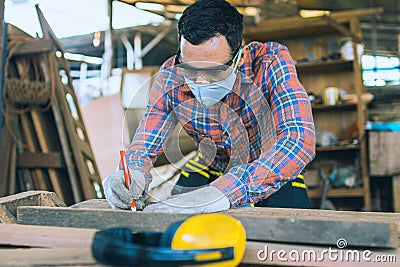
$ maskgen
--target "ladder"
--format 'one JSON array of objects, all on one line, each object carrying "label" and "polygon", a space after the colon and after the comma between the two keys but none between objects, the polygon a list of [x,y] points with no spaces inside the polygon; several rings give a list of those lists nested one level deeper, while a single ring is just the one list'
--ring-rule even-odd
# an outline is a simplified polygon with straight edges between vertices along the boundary
[{"label": "ladder", "polygon": [[[9,48],[6,83],[8,82],[8,91],[6,91],[6,99],[9,103],[6,107],[5,113],[7,120],[8,135],[4,135],[1,153],[2,158],[9,158],[9,162],[2,167],[2,174],[8,181],[2,180],[0,185],[5,185],[0,194],[13,194],[18,191],[33,190],[43,190],[54,191],[67,205],[95,198],[105,198],[99,173],[80,110],[78,101],[73,88],[69,67],[65,58],[56,56],[57,50],[64,54],[64,50],[45,19],[40,9],[36,6],[38,16],[43,33],[43,38],[31,38],[17,28],[10,28],[10,39],[16,41]],[[44,87],[48,89],[42,91],[49,94],[48,99],[37,101],[32,105],[24,105],[29,99],[18,99],[18,96],[26,96],[27,94],[17,94],[18,90],[22,90],[24,83],[30,87]],[[59,74],[62,69],[67,74],[68,81],[64,84]],[[10,103],[12,97],[19,100]],[[15,90],[11,90],[10,84],[12,84]]]}]

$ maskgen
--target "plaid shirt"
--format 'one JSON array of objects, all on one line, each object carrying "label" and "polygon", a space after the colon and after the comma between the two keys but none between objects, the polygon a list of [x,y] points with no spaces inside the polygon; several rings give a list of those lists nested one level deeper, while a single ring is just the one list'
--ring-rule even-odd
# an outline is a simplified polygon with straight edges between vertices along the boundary
[{"label": "plaid shirt", "polygon": [[253,42],[243,47],[243,57],[239,67],[240,74],[231,92],[218,103],[206,109],[196,99],[180,74],[178,69],[174,67],[175,57],[168,59],[161,67],[150,92],[150,98],[146,113],[137,130],[132,142],[127,151],[128,163],[131,169],[141,170],[145,175],[148,184],[151,180],[150,170],[176,125],[180,123],[184,129],[198,145],[201,152],[212,168],[225,173],[211,184],[219,189],[229,198],[232,207],[257,202],[271,195],[287,182],[294,179],[315,156],[315,131],[310,103],[306,92],[298,79],[294,63],[287,48],[280,44],[272,42],[263,43]]}]

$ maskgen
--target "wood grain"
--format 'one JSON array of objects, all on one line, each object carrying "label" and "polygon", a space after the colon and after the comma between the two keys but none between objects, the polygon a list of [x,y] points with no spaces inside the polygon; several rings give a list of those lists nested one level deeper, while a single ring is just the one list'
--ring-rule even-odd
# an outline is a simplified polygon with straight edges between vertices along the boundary
[{"label": "wood grain", "polygon": [[8,196],[0,198],[0,220],[4,223],[12,223],[16,222],[17,210],[18,206],[43,206],[62,207],[66,206],[58,197],[54,192],[42,191],[27,191],[21,193]]},{"label": "wood grain", "polygon": [[[398,235],[397,226],[393,223],[387,222],[363,221],[356,218],[343,218],[339,220],[324,220],[312,218],[305,218],[300,216],[294,217],[267,214],[264,208],[248,208],[241,211],[232,210],[227,213],[239,219],[245,227],[248,240],[282,242],[302,244],[335,245],[338,239],[345,238],[351,246],[394,248],[398,246]],[[84,209],[37,207],[18,207],[17,223],[23,224],[57,226],[85,228],[105,229],[112,227],[128,227],[135,232],[146,231],[165,231],[170,224],[187,218],[192,215],[160,213],[121,211],[101,209]],[[301,210],[296,211],[301,215]]]},{"label": "wood grain", "polygon": [[90,247],[96,229],[68,228],[63,227],[45,226],[19,225],[17,224],[0,224],[0,244],[3,245],[22,246],[33,247]]},{"label": "wood grain", "polygon": [[[98,266],[92,255],[91,246],[95,229],[67,228],[50,226],[6,225],[4,224],[0,226],[0,245],[13,246],[6,249],[0,249],[0,266],[27,266],[40,265],[63,266],[67,265],[80,266]],[[347,248],[339,249],[335,246],[322,246],[281,243],[247,241],[245,253],[240,266],[252,266],[256,265],[277,266],[336,266],[340,265],[351,266],[376,266],[376,262],[366,260],[362,256],[366,249],[361,249]],[[374,260],[377,255],[386,257],[391,260],[386,263],[380,263],[379,266],[394,266],[400,259],[400,255],[399,248],[395,249],[368,249],[371,253],[369,257]],[[357,255],[361,258],[357,261]],[[340,254],[344,257],[339,258]],[[331,254],[327,253],[331,250]]]}]

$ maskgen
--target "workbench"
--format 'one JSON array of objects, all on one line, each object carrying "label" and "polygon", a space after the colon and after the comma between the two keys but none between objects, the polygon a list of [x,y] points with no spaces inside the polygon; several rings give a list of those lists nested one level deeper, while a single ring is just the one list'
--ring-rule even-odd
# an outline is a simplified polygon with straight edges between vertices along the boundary
[{"label": "workbench", "polygon": [[[400,226],[400,213],[384,213],[294,209],[280,208],[236,208],[225,212],[241,221],[246,231],[247,238],[246,249],[241,266],[267,265],[294,266],[400,266],[400,252],[398,242]],[[0,199],[0,266],[83,266],[100,266],[93,258],[91,250],[91,242],[96,231],[113,227],[128,227],[134,232],[149,231],[162,232],[172,223],[183,220],[191,216],[187,214],[178,214],[139,212],[112,210],[104,199],[92,199],[67,207],[52,192],[40,191],[29,191]],[[386,262],[377,264],[376,260],[385,260]]]}]

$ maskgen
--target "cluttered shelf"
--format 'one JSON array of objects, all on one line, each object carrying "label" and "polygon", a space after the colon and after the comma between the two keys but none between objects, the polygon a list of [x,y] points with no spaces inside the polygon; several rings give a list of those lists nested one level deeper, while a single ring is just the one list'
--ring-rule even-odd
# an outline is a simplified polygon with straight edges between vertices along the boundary
[{"label": "cluttered shelf", "polygon": [[306,62],[298,61],[296,65],[297,70],[301,72],[310,72],[319,71],[317,72],[326,71],[349,70],[352,70],[353,66],[353,61],[351,60],[334,59],[330,60],[307,61]]},{"label": "cluttered shelf", "polygon": [[288,17],[284,18],[275,18],[261,21],[255,26],[250,26],[245,28],[243,34],[246,40],[258,40],[262,41],[271,40],[277,41],[287,39],[298,38],[302,38],[305,36],[319,36],[337,32],[337,28],[333,27],[330,19],[333,19],[342,25],[349,25],[351,19],[361,15],[376,14],[382,12],[382,8],[365,8],[365,9],[334,12],[331,13],[327,19],[327,16],[308,18],[305,19],[299,16]]},{"label": "cluttered shelf", "polygon": [[356,110],[357,106],[357,104],[355,103],[339,103],[341,104],[332,105],[320,104],[316,104],[312,106],[312,109],[316,111],[324,111],[343,110]]},{"label": "cluttered shelf", "polygon": [[[352,189],[344,188],[332,188],[334,189],[329,189],[327,192],[327,197],[333,198],[348,197],[363,197],[365,193],[363,188],[350,188]],[[313,189],[308,189],[308,196],[311,198],[321,198],[322,196],[322,189],[320,188],[311,188]]]}]

